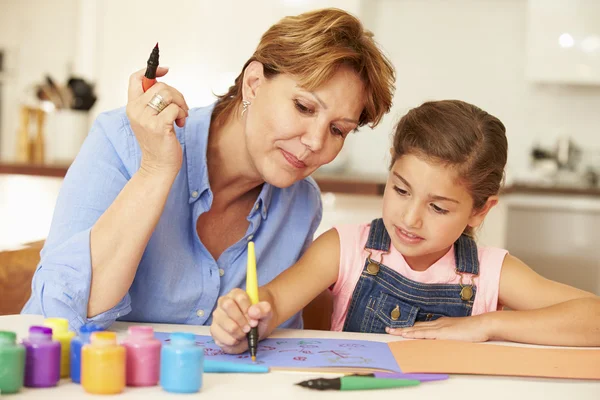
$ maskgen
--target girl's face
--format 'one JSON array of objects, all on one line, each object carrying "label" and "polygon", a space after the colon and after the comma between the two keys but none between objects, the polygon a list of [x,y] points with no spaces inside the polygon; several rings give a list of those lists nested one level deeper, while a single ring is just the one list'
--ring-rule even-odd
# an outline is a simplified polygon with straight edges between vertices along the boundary
[{"label": "girl's face", "polygon": [[[358,75],[349,68],[341,67],[331,79],[314,91],[308,91],[301,87],[293,76],[280,74],[270,79],[262,78],[262,67],[258,63],[249,65],[245,74],[250,75],[246,89],[246,97],[252,102],[244,118],[248,154],[256,173],[265,181],[277,187],[286,187],[308,176],[321,166],[330,162],[338,155],[348,134],[357,128],[360,115],[364,107],[364,86]],[[252,80],[252,74],[256,74],[258,79]]]},{"label": "girl's face", "polygon": [[392,244],[404,257],[412,268],[418,270],[425,270],[445,254],[459,237],[467,226],[475,227],[480,224],[491,207],[497,203],[497,197],[490,198],[482,210],[477,211],[473,210],[473,199],[465,187],[459,183],[456,171],[451,167],[429,161],[412,154],[406,154],[397,159],[391,169],[384,193],[383,210],[383,220],[391,239]]}]

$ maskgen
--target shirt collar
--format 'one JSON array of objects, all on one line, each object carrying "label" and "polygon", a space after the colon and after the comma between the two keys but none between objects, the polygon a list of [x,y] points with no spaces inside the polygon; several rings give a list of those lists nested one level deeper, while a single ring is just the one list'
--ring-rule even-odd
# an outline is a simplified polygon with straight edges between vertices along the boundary
[{"label": "shirt collar", "polygon": [[207,153],[208,135],[210,126],[211,118],[215,103],[208,106],[191,110],[186,122],[184,129],[185,147],[185,152],[187,163],[187,175],[189,188],[189,204],[199,199],[203,192],[210,189],[207,166]]}]

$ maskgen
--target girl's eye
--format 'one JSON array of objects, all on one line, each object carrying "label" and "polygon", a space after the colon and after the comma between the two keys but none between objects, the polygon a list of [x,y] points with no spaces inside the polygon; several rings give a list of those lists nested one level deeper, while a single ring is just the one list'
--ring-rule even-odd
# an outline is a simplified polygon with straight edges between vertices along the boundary
[{"label": "girl's eye", "polygon": [[432,209],[437,213],[440,214],[446,214],[450,211],[441,208],[438,206],[434,204],[431,204]]},{"label": "girl's eye", "polygon": [[302,113],[305,114],[312,114],[314,111],[301,103],[297,100],[294,100],[295,107]]},{"label": "girl's eye", "polygon": [[339,136],[344,137],[344,133],[338,128],[334,125],[332,125],[331,128],[332,133],[335,135]]},{"label": "girl's eye", "polygon": [[403,195],[403,196],[408,194],[408,192],[407,191],[396,186],[394,186],[394,189],[398,194]]}]

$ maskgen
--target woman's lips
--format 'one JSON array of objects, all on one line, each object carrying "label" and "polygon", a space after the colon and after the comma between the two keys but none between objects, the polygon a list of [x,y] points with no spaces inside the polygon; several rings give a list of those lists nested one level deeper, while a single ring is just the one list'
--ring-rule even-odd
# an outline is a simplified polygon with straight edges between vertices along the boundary
[{"label": "woman's lips", "polygon": [[286,151],[281,149],[281,151],[284,157],[289,164],[295,168],[300,169],[305,168],[306,164],[300,160],[290,153],[286,152]]}]

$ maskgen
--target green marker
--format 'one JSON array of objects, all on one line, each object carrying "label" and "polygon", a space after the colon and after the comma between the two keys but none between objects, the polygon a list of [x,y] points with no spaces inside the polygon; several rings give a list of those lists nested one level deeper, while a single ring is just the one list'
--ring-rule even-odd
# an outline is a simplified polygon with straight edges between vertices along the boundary
[{"label": "green marker", "polygon": [[416,386],[422,383],[418,380],[406,379],[381,379],[373,377],[359,376],[344,376],[344,377],[328,379],[326,378],[322,378],[309,380],[298,383],[297,385],[311,389],[322,390],[339,390],[343,391],[352,390],[366,390],[379,389],[394,388],[412,386]]},{"label": "green marker", "polygon": [[5,394],[18,392],[23,385],[24,379],[25,353],[25,348],[21,345],[16,343],[16,333],[7,331],[0,331],[0,395]]}]

